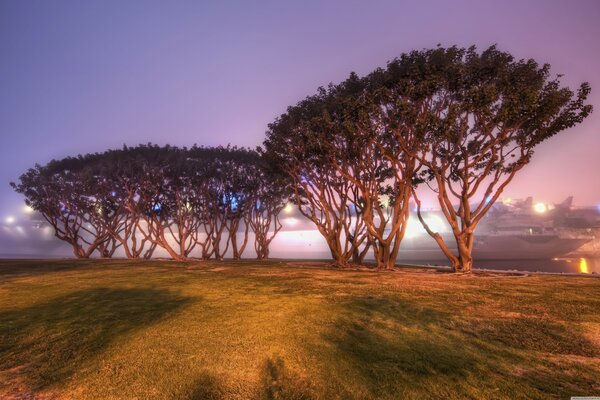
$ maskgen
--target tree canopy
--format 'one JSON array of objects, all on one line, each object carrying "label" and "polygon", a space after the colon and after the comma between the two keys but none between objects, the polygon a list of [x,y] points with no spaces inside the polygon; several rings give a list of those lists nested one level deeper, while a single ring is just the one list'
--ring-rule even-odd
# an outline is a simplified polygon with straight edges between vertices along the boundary
[{"label": "tree canopy", "polygon": [[[474,229],[518,171],[531,161],[536,145],[584,120],[593,108],[585,103],[591,87],[584,82],[576,92],[561,85],[560,76],[551,77],[549,64],[540,66],[535,60],[515,60],[513,56],[492,46],[480,53],[476,48],[440,47],[405,54],[361,78],[354,73],[341,83],[318,89],[317,93],[291,107],[270,125],[264,145],[265,153],[279,165],[292,181],[299,210],[312,220],[325,238],[337,263],[345,266],[349,254],[356,254],[362,244],[371,245],[379,268],[393,268],[407,225],[411,195],[417,205],[417,215],[426,230],[436,241],[455,269],[467,272],[471,270]],[[451,228],[458,254],[454,253],[440,234],[431,229],[421,214],[420,200],[416,188],[420,185],[430,187],[436,194],[441,209]],[[354,231],[345,228],[354,222],[361,228]]]},{"label": "tree canopy", "polygon": [[[197,247],[201,248],[200,257],[221,259],[231,245],[234,258],[240,258],[247,244],[249,229],[253,229],[253,220],[258,230],[255,246],[261,249],[259,257],[268,257],[269,232],[278,231],[278,214],[287,201],[290,187],[270,170],[256,151],[234,147],[207,148],[203,147],[181,148],[149,144],[52,161],[44,166],[37,165],[21,176],[18,183],[12,184],[16,191],[24,195],[27,204],[39,212],[54,228],[57,237],[70,243],[76,256],[87,258],[96,251],[103,257],[111,257],[120,246],[128,258],[150,257],[157,246],[164,249],[172,258],[179,260],[188,259]],[[260,218],[258,210],[268,210],[270,224]],[[238,231],[242,228],[242,243],[238,242]],[[277,189],[271,189],[276,181]]]}]

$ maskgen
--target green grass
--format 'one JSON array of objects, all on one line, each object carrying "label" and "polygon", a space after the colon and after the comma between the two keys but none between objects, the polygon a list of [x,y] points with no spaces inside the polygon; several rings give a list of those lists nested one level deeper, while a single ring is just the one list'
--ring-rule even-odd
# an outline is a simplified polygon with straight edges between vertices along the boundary
[{"label": "green grass", "polygon": [[600,278],[555,276],[464,276],[412,269],[389,273],[289,266],[284,262],[239,262],[181,263],[162,261],[142,262],[114,261],[0,261],[0,398],[29,399],[95,398],[130,399],[470,399],[565,398],[575,395],[600,395]]}]

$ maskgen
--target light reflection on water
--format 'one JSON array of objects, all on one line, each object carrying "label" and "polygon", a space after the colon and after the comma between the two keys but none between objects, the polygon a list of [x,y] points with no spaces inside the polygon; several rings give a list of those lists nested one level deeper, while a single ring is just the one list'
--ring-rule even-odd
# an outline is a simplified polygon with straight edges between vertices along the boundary
[{"label": "light reflection on water", "polygon": [[600,258],[559,258],[547,260],[489,260],[475,261],[476,268],[485,268],[503,270],[521,270],[533,272],[553,272],[576,273],[600,273]]}]

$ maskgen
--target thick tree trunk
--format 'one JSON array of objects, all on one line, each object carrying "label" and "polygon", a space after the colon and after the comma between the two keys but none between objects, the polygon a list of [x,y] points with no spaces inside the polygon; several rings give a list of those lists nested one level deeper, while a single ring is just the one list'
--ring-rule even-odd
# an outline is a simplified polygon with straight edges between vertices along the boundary
[{"label": "thick tree trunk", "polygon": [[348,262],[348,258],[344,256],[343,252],[341,249],[341,244],[339,241],[337,236],[333,235],[333,237],[327,237],[326,239],[333,261],[333,265],[338,268],[343,268],[347,267]]},{"label": "thick tree trunk", "polygon": [[395,263],[395,251],[389,244],[381,243],[376,244],[377,247],[374,253],[375,253],[376,266],[378,270],[393,270]]},{"label": "thick tree trunk", "polygon": [[472,249],[472,234],[465,238],[461,238],[457,239],[458,257],[454,260],[453,265],[454,272],[461,273],[471,273],[473,264]]}]

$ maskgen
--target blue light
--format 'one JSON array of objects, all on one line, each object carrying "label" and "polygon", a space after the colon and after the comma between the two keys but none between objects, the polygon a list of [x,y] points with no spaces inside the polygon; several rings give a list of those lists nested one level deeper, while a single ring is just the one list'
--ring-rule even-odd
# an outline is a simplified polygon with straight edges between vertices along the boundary
[{"label": "blue light", "polygon": [[231,196],[230,201],[230,206],[232,211],[236,211],[238,209],[239,205],[239,201],[237,196]]},{"label": "blue light", "polygon": [[492,196],[488,196],[485,200],[485,204],[489,204],[492,200],[493,198]]},{"label": "blue light", "polygon": [[153,205],[153,210],[155,213],[159,213],[161,211],[162,207],[160,203],[155,203],[154,207]]},{"label": "blue light", "polygon": [[240,203],[239,197],[232,193],[228,193],[230,194],[223,194],[222,199],[222,201],[225,207],[229,207],[231,211],[237,211],[239,207],[239,201]]}]

